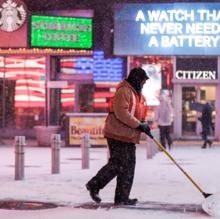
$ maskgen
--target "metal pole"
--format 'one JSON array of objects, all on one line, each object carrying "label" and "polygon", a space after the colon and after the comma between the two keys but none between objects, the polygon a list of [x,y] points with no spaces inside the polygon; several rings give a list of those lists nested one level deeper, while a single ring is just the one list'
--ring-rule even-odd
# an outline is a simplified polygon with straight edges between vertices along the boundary
[{"label": "metal pole", "polygon": [[156,138],[152,136],[153,137],[151,137],[154,143],[166,154],[181,171],[191,182],[202,194],[205,198],[206,198],[211,195],[213,194],[205,193],[202,189],[191,177],[176,161],[166,150],[163,146]]},{"label": "metal pole", "polygon": [[89,153],[90,141],[90,137],[89,133],[85,133],[82,137],[81,143],[82,159],[82,169],[88,169],[89,167]]},{"label": "metal pole", "polygon": [[60,173],[60,155],[61,139],[61,135],[59,134],[52,134],[51,137],[51,149],[52,163],[51,172],[52,174],[56,174]]},{"label": "metal pole", "polygon": [[[4,68],[4,74],[2,86],[2,128],[5,128],[6,118],[6,108],[5,110],[6,106],[6,93],[5,95],[6,88],[5,75],[6,73]],[[4,58],[4,67],[5,65],[5,56]]]},{"label": "metal pole", "polygon": [[152,159],[153,156],[152,151],[152,145],[150,144],[150,140],[147,136],[146,141],[146,158],[148,159]]},{"label": "metal pole", "polygon": [[25,140],[25,136],[15,136],[15,180],[23,180],[24,178],[24,146],[26,145]]}]

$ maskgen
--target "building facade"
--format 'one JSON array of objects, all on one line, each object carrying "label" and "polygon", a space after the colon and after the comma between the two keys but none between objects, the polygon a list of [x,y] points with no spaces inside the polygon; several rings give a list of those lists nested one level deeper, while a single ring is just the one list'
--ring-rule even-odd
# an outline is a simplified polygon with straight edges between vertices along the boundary
[{"label": "building facade", "polygon": [[[18,0],[0,2],[1,16],[0,22],[6,22],[6,25],[0,25],[0,32],[1,36],[0,45],[0,128],[0,136],[12,138],[16,135],[24,135],[27,137],[35,137],[35,126],[55,126],[63,124],[62,119],[64,114],[73,113],[106,113],[108,110],[108,104],[109,100],[114,94],[118,82],[122,80],[125,69],[125,64],[123,59],[118,57],[110,58],[106,58],[100,44],[97,49],[93,44],[99,44],[96,29],[99,33],[99,26],[94,18],[94,10],[90,9],[66,10],[46,10],[39,12],[30,12],[23,2]],[[12,20],[17,19],[20,25],[9,25],[9,21],[4,18],[4,11],[9,10],[14,10],[19,16],[11,17]]]},{"label": "building facade", "polygon": [[[35,137],[34,126],[61,125],[60,119],[63,114],[78,113],[107,113],[109,99],[113,97],[117,85],[133,67],[142,67],[149,73],[150,79],[143,90],[149,106],[148,119],[154,120],[155,110],[159,102],[157,97],[162,93],[166,93],[171,97],[175,113],[175,117],[173,125],[173,134],[175,139],[200,139],[201,125],[197,118],[201,115],[201,106],[207,102],[211,102],[213,109],[213,128],[212,138],[220,139],[220,117],[219,112],[220,78],[219,74],[220,70],[219,52],[220,42],[220,3],[209,4],[205,2],[181,3],[166,3],[112,4],[112,10],[105,16],[96,15],[92,9],[65,10],[30,12],[23,2],[18,0],[8,1],[1,0],[0,5],[1,18],[0,32],[1,36],[0,45],[0,136],[9,137],[19,134],[25,134],[30,137]],[[11,17],[15,22],[14,24],[4,19],[6,8],[17,12],[18,16]],[[114,52],[109,52],[111,46]],[[102,15],[106,14],[103,10]]]}]

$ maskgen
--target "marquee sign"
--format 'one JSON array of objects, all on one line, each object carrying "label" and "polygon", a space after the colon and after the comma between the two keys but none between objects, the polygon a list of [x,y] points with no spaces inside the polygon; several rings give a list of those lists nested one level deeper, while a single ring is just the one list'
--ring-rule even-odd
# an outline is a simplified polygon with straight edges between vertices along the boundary
[{"label": "marquee sign", "polygon": [[216,57],[198,58],[185,58],[181,57],[183,58],[177,58],[176,61],[176,67],[175,78],[180,80],[184,79],[188,80],[214,80],[218,79],[217,69],[218,69],[217,59]]},{"label": "marquee sign", "polygon": [[146,4],[130,4],[116,5],[114,21],[114,54],[119,55],[220,55],[220,3],[206,3],[178,3]]},{"label": "marquee sign", "polygon": [[92,18],[78,18],[68,17],[46,16],[32,16],[31,21],[31,46],[42,47],[70,48],[91,49],[92,47]]},{"label": "marquee sign", "polygon": [[79,145],[81,144],[83,135],[87,133],[90,135],[90,144],[93,145],[106,145],[106,140],[104,137],[103,130],[105,121],[107,114],[105,113],[68,113],[67,115],[69,119],[69,131],[68,136],[69,136],[68,140],[68,144],[71,145]]},{"label": "marquee sign", "polygon": [[27,13],[25,9],[25,6],[21,1],[17,0],[7,0],[3,1],[0,1],[0,29],[7,32],[11,32],[15,31],[21,27],[24,23],[26,19]]},{"label": "marquee sign", "polygon": [[216,71],[192,71],[194,70],[190,71],[179,70],[177,71],[176,72],[176,78],[179,79],[208,79],[215,80],[217,77]]}]

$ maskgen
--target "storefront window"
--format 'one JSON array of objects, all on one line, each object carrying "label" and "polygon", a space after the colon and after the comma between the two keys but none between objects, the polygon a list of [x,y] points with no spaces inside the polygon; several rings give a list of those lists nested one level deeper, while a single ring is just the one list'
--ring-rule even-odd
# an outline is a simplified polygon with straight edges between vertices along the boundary
[{"label": "storefront window", "polygon": [[123,62],[123,58],[112,58],[104,59],[104,51],[94,51],[93,57],[62,57],[60,60],[60,72],[58,78],[60,80],[68,80],[68,88],[61,89],[61,108],[62,112],[108,112],[108,103],[110,99],[114,96],[118,82],[122,80],[124,73]]},{"label": "storefront window", "polygon": [[72,112],[74,110],[75,102],[75,84],[73,83],[69,83],[66,88],[61,89],[61,106],[62,112]]},{"label": "storefront window", "polygon": [[[213,129],[215,126],[215,102],[216,90],[215,86],[209,86],[197,85],[195,86],[186,86],[182,87],[182,132],[183,136],[193,136],[200,135],[202,130],[201,123],[198,118],[201,116],[204,105],[208,102],[210,103],[213,109],[212,114],[212,121]],[[214,130],[212,130],[211,134],[214,135]]]},{"label": "storefront window", "polygon": [[182,109],[182,125],[183,135],[195,135],[196,133],[197,111],[192,109],[191,105],[196,102],[196,88],[194,87],[183,87],[182,92],[182,102],[183,100]]},{"label": "storefront window", "polygon": [[0,109],[1,127],[6,128],[31,128],[35,125],[39,125],[44,123],[45,97],[45,57],[27,56],[2,56],[0,59],[0,80],[1,98]]},{"label": "storefront window", "polygon": [[147,118],[152,122],[154,122],[155,118],[155,112],[156,108],[159,104],[159,95],[165,91],[167,95],[171,95],[172,91],[172,82],[171,82],[173,75],[173,66],[172,59],[171,57],[159,56],[140,56],[142,57],[134,56],[130,57],[130,69],[137,67],[141,67],[146,71],[150,78],[145,84],[142,92],[145,97],[147,101],[148,109],[148,113]]}]

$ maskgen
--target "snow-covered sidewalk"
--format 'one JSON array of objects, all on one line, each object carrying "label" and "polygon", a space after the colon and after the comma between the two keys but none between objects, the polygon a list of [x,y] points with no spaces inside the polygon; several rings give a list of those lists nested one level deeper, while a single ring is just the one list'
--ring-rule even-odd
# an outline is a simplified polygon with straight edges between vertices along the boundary
[{"label": "snow-covered sidewalk", "polygon": [[[22,181],[14,181],[14,148],[11,146],[0,146],[0,200],[6,200],[10,199],[52,202],[68,206],[53,209],[29,211],[20,211],[0,209],[0,219],[30,219],[61,219],[84,219],[89,218],[104,219],[127,219],[134,218],[143,219],[150,218],[159,219],[166,218],[170,219],[183,218],[209,218],[204,214],[196,213],[171,212],[159,210],[149,210],[143,211],[131,209],[113,209],[109,210],[103,209],[94,210],[78,209],[73,208],[73,205],[86,202],[91,201],[88,193],[85,188],[85,183],[107,162],[107,153],[105,148],[90,148],[90,169],[84,170],[81,169],[81,152],[80,148],[61,148],[61,174],[51,175],[51,153],[50,148],[28,147],[25,150],[25,179]],[[146,160],[146,149],[144,145],[139,145],[137,148],[137,163],[135,177],[131,197],[136,197],[141,201],[148,201],[171,204],[174,206],[178,204],[200,204],[204,199],[202,195],[169,159],[163,152],[158,152],[153,159]],[[219,165],[220,147],[216,145],[209,149],[202,149],[198,146],[175,146],[170,153],[176,160],[190,175],[206,193],[217,193],[220,189],[220,176]],[[115,179],[100,192],[100,196],[104,202],[112,202],[114,198]]]}]

